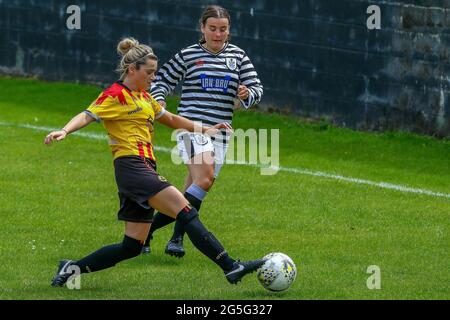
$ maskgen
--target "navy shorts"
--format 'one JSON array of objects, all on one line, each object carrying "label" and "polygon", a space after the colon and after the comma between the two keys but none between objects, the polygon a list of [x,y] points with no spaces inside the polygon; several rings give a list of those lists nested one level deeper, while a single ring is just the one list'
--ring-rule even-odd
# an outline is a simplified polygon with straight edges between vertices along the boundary
[{"label": "navy shorts", "polygon": [[144,222],[151,223],[153,218],[154,210],[148,203],[148,199],[164,189],[172,185],[167,180],[156,172],[156,163],[149,159],[136,156],[125,156],[114,159],[115,177],[118,188],[118,193],[120,201],[120,208],[118,214],[118,219],[133,222]]}]

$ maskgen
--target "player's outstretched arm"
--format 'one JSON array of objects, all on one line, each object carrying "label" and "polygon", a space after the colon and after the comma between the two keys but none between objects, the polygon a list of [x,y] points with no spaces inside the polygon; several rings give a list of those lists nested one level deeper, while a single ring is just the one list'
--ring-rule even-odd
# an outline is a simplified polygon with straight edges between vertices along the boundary
[{"label": "player's outstretched arm", "polygon": [[214,126],[209,127],[200,125],[188,119],[178,115],[173,114],[167,111],[157,120],[161,123],[171,128],[176,129],[184,129],[191,132],[195,132],[207,134],[212,136],[216,134],[220,129],[224,129],[232,132],[232,127],[227,123],[221,123]]},{"label": "player's outstretched arm", "polygon": [[63,140],[68,134],[76,131],[86,126],[95,120],[95,119],[86,113],[82,112],[74,117],[60,130],[50,132],[45,138],[44,143],[50,146],[54,140],[59,141]]}]

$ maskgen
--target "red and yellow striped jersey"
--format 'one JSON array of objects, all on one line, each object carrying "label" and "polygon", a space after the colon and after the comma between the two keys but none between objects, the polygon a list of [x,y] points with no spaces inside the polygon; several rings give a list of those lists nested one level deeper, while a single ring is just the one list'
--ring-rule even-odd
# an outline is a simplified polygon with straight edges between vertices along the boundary
[{"label": "red and yellow striped jersey", "polygon": [[154,120],[163,115],[165,111],[154,98],[145,91],[140,92],[132,91],[120,82],[117,82],[102,92],[96,100],[84,111],[98,121],[102,120],[110,140],[109,142],[113,155],[114,159],[123,156],[136,155],[156,160],[154,154],[152,145],[154,126]]}]

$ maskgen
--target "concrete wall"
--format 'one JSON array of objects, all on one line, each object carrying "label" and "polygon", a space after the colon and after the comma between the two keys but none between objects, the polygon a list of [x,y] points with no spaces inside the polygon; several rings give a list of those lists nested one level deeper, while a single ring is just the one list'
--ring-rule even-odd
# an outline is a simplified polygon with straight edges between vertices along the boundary
[{"label": "concrete wall", "polygon": [[[265,93],[261,107],[316,118],[325,118],[339,125],[365,130],[405,130],[450,137],[450,111],[449,106],[450,64],[449,60],[450,22],[450,0],[405,1],[329,0],[250,0],[240,1],[224,0],[215,2],[229,9],[232,16],[232,42],[244,48],[255,65],[265,87]],[[199,36],[197,22],[203,6],[212,1],[176,0],[121,1],[88,0],[0,0],[0,73],[30,75],[49,80],[91,82],[105,84],[116,79],[114,71],[118,58],[114,48],[120,38],[130,35],[152,46],[163,62],[181,48],[196,42]],[[81,6],[81,30],[68,30],[66,26],[66,9],[71,3]],[[367,30],[367,6],[377,4],[381,9],[381,30]]]}]

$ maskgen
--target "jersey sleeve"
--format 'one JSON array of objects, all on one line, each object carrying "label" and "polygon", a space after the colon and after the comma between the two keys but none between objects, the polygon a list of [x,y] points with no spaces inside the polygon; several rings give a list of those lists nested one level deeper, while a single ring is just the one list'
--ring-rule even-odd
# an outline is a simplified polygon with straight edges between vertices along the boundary
[{"label": "jersey sleeve", "polygon": [[185,64],[183,57],[182,52],[179,52],[171,59],[166,63],[162,65],[156,76],[156,78],[153,82],[150,91],[151,95],[158,101],[165,101],[167,95],[174,90],[178,83],[184,79],[186,71],[187,70]]},{"label": "jersey sleeve", "polygon": [[97,99],[93,103],[92,101],[91,105],[84,111],[89,115],[95,119],[98,123],[102,120],[109,120],[116,119],[120,116],[119,111],[118,105],[120,105],[118,97],[115,97],[105,92],[102,92]]},{"label": "jersey sleeve", "polygon": [[263,93],[263,86],[253,65],[247,55],[244,53],[241,65],[239,78],[240,84],[244,85],[248,88],[249,92],[249,97],[245,100],[239,99],[245,108],[249,108],[254,105],[260,103]]},{"label": "jersey sleeve", "polygon": [[160,118],[166,111],[165,108],[163,108],[152,96],[151,100],[151,104],[154,110],[155,118],[156,119]]}]

